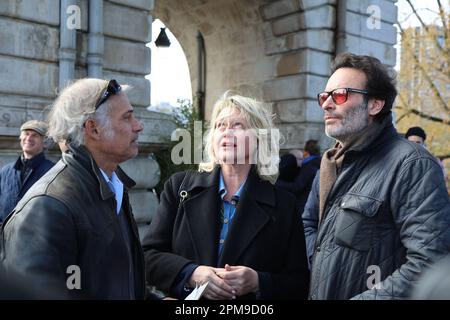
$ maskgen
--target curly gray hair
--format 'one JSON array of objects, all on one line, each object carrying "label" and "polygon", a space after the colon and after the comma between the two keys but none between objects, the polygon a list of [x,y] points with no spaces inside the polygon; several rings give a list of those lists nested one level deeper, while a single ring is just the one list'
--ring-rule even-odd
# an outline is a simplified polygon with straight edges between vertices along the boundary
[{"label": "curly gray hair", "polygon": [[[101,126],[105,128],[110,136],[114,134],[110,129],[111,126],[109,117],[110,105],[107,100],[95,111],[95,105],[100,95],[109,83],[105,80],[90,78],[84,78],[76,81],[64,88],[59,95],[52,106],[48,119],[49,126],[48,135],[56,142],[65,141],[75,146],[84,145],[84,123],[91,118],[96,120]],[[129,87],[123,84],[122,91],[126,91]]]}]

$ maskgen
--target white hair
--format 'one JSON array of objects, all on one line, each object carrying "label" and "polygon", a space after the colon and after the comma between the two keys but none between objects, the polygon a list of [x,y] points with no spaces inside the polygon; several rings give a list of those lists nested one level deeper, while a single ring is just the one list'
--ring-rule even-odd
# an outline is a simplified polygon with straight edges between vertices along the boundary
[{"label": "white hair", "polygon": [[[107,100],[95,110],[95,105],[101,94],[108,84],[107,80],[88,78],[75,81],[62,90],[52,106],[48,119],[49,128],[48,134],[55,142],[66,141],[75,146],[85,145],[84,123],[89,119],[94,119],[98,122],[100,126],[106,129],[106,136],[111,139],[114,134],[111,129],[111,123],[109,113],[111,107]],[[130,86],[123,85],[121,91],[126,91]]]}]

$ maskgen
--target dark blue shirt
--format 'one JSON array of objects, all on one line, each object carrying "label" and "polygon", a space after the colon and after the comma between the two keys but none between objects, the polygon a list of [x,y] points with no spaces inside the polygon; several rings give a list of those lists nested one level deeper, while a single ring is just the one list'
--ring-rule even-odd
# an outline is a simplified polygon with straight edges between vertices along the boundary
[{"label": "dark blue shirt", "polygon": [[228,233],[229,227],[234,217],[236,209],[245,181],[241,185],[235,194],[231,197],[231,201],[224,200],[225,195],[227,194],[227,190],[225,188],[225,184],[223,178],[222,173],[220,173],[219,190],[219,194],[223,202],[223,210],[221,210],[221,218],[222,226],[220,234],[219,241],[218,256],[222,255],[223,246],[225,242]]}]

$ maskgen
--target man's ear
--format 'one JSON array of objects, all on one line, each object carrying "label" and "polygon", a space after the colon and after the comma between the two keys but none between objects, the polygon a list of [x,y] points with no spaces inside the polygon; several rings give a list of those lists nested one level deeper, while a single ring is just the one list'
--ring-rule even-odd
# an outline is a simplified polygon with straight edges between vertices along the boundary
[{"label": "man's ear", "polygon": [[[381,100],[373,98],[370,102],[369,100],[369,115],[371,116],[375,116],[380,113],[383,108],[385,104],[385,100]],[[370,103],[371,102],[373,103]]]},{"label": "man's ear", "polygon": [[99,140],[100,138],[100,133],[96,124],[95,120],[91,119],[89,119],[85,122],[84,126],[86,135],[92,139],[95,140]]}]

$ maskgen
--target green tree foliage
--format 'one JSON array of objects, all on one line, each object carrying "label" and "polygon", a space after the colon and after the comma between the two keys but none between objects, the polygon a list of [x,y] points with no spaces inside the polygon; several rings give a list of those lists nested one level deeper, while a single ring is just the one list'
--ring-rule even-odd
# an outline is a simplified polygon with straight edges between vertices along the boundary
[{"label": "green tree foliage", "polygon": [[[171,154],[172,148],[180,142],[178,141],[171,141],[168,148],[155,153],[155,158],[160,167],[161,173],[160,181],[156,187],[156,191],[159,196],[163,189],[165,183],[171,175],[177,172],[188,170],[197,170],[199,164],[189,163],[182,163],[177,165],[172,161]],[[177,129],[185,129],[194,137],[194,121],[200,121],[199,114],[190,101],[191,100],[178,100],[179,106],[172,111],[172,117]],[[191,159],[193,159],[194,145],[192,142],[191,147]]]}]

